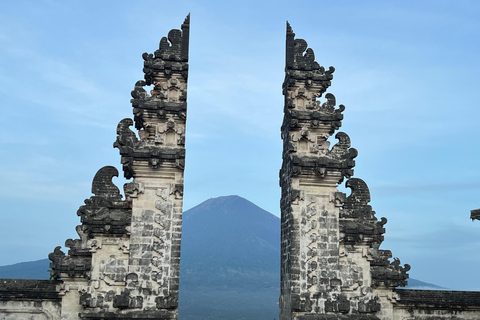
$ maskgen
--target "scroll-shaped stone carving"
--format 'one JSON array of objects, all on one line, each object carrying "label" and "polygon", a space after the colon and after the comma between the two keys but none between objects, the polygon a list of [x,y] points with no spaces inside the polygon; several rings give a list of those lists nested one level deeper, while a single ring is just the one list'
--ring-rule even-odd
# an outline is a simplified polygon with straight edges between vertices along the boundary
[{"label": "scroll-shaped stone carving", "polygon": [[346,182],[346,186],[351,188],[352,192],[346,199],[343,208],[340,212],[340,223],[341,241],[345,244],[351,245],[362,244],[377,248],[383,241],[383,235],[385,232],[384,226],[388,220],[385,217],[378,221],[372,208],[368,203],[370,202],[370,193],[367,185],[362,179],[352,178]]},{"label": "scroll-shaped stone carving", "polygon": [[135,83],[134,89],[131,93],[132,98],[137,99],[143,100],[147,99],[149,95],[148,94],[146,90],[145,91],[144,86],[146,86],[146,82],[144,80],[140,80]]},{"label": "scroll-shaped stone carving", "polygon": [[111,166],[107,166],[100,169],[95,176],[92,183],[92,191],[95,195],[90,198],[85,200],[85,205],[80,207],[76,214],[81,217],[82,226],[86,227],[85,231],[91,238],[94,234],[115,235],[127,234],[126,228],[131,224],[131,211],[129,203],[121,200],[121,195],[119,189],[113,184],[112,179],[114,176],[118,176],[118,172],[116,168]]},{"label": "scroll-shaped stone carving", "polygon": [[48,258],[52,261],[49,266],[50,266],[51,270],[50,269],[51,278],[57,279],[61,277],[60,273],[62,272],[60,270],[63,262],[66,258],[65,253],[62,251],[60,246],[57,246],[54,250],[53,252],[48,255]]},{"label": "scroll-shaped stone carving", "polygon": [[133,125],[133,121],[129,118],[124,118],[126,119],[121,120],[117,126],[117,139],[114,143],[113,146],[119,149],[121,153],[125,153],[129,151],[129,149],[134,148],[138,143],[138,139],[136,135],[129,127]]},{"label": "scroll-shaped stone carving", "polygon": [[77,225],[76,228],[77,234],[78,234],[80,238],[78,239],[67,239],[65,242],[65,246],[69,248],[68,255],[76,256],[85,255],[90,255],[88,243],[87,244],[89,235],[85,232],[88,230],[88,227],[83,225]]},{"label": "scroll-shaped stone carving", "polygon": [[105,166],[97,171],[92,183],[92,187],[91,192],[97,197],[99,197],[113,201],[117,201],[121,200],[121,196],[120,191],[116,185],[112,181],[112,177],[118,177],[118,171],[115,167],[111,166]]},{"label": "scroll-shaped stone carving", "polygon": [[[327,101],[321,105],[321,106],[319,109],[326,113],[334,113],[335,111],[336,99],[334,95],[330,93],[326,93],[325,97]],[[344,111],[344,108],[343,104],[342,106],[341,104],[339,109],[343,109],[343,110],[340,111]]]},{"label": "scroll-shaped stone carving", "polygon": [[124,173],[125,178],[130,179],[133,175],[133,151],[139,147],[140,143],[137,138],[135,134],[129,127],[133,125],[133,120],[126,118],[121,120],[117,126],[117,138],[113,145],[114,148],[118,148],[120,152],[122,166]]},{"label": "scroll-shaped stone carving", "polygon": [[346,199],[341,213],[341,217],[359,218],[366,219],[373,219],[375,213],[372,209],[372,207],[367,204],[371,201],[369,189],[366,183],[362,179],[356,178],[351,178],[346,182],[345,186],[351,189],[351,193]]}]

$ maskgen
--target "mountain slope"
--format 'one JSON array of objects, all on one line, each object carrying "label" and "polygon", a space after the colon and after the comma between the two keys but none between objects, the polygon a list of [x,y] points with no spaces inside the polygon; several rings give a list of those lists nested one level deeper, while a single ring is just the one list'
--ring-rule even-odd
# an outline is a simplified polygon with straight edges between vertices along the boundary
[{"label": "mountain slope", "polygon": [[184,213],[183,219],[180,288],[179,315],[183,320],[198,319],[259,319],[278,318],[278,313],[280,250],[280,222],[279,218],[258,207],[252,203],[238,196],[228,196],[208,200]]},{"label": "mountain slope", "polygon": [[0,266],[0,278],[7,279],[33,279],[48,280],[50,276],[49,269],[50,259],[44,259],[40,260],[27,262],[23,262],[5,266]]}]

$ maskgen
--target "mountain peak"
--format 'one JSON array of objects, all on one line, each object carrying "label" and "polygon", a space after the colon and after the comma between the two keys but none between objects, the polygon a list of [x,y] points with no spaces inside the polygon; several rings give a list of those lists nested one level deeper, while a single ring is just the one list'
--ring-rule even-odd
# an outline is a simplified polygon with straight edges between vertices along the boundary
[{"label": "mountain peak", "polygon": [[184,212],[184,219],[189,219],[200,213],[204,219],[213,218],[221,218],[221,216],[227,216],[230,218],[239,217],[250,218],[255,220],[262,219],[275,220],[279,218],[244,198],[237,195],[229,195],[209,199],[194,207]]},{"label": "mountain peak", "polygon": [[245,202],[250,204],[254,206],[256,206],[256,205],[246,199],[241,197],[237,195],[230,195],[226,196],[221,196],[213,198],[211,198],[201,203],[195,207],[194,208],[207,206],[214,205],[218,206],[221,205],[227,205]]}]

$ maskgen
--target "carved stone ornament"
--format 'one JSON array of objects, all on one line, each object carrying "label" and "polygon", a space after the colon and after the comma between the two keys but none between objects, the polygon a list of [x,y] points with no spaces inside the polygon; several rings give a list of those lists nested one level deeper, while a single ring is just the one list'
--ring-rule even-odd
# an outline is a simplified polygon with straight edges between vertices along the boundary
[{"label": "carved stone ornament", "polygon": [[184,165],[185,158],[184,139],[180,141],[181,147],[166,147],[153,145],[146,140],[138,140],[135,134],[129,127],[133,125],[133,121],[128,118],[121,120],[117,127],[117,139],[112,146],[118,148],[122,157],[121,161],[123,168],[125,178],[129,179],[134,177],[134,169],[133,165],[134,161],[145,161],[150,167],[155,169],[159,168],[162,163],[166,162],[172,164],[172,166],[182,168]]},{"label": "carved stone ornament", "polygon": [[130,203],[126,201],[122,201],[122,197],[118,188],[113,184],[112,179],[114,176],[118,176],[118,172],[116,168],[111,166],[107,166],[100,169],[95,176],[92,183],[92,190],[93,196],[85,200],[85,205],[80,207],[76,214],[81,217],[81,222],[90,238],[95,234],[114,235],[122,235],[127,233],[126,229],[131,223],[131,212]]},{"label": "carved stone ornament", "polygon": [[340,141],[332,147],[333,148],[324,154],[312,155],[304,155],[293,153],[292,154],[293,175],[315,175],[323,179],[329,172],[336,172],[340,173],[340,177],[338,183],[342,181],[344,177],[348,178],[353,175],[353,168],[355,164],[354,158],[357,156],[358,152],[354,148],[350,148],[350,140],[347,134],[339,131],[335,137]]},{"label": "carved stone ornament", "polygon": [[116,168],[111,166],[107,166],[100,169],[96,174],[92,183],[92,193],[95,195],[85,201],[85,205],[80,207],[76,214],[80,216],[82,225],[75,227],[80,239],[67,239],[64,245],[70,249],[67,256],[58,246],[49,256],[51,272],[51,277],[56,279],[65,278],[89,278],[91,268],[92,254],[92,245],[88,240],[93,238],[98,234],[117,237],[127,234],[127,229],[131,222],[131,210],[129,202],[123,201],[119,190],[112,182],[113,176],[118,176],[118,172]]},{"label": "carved stone ornament", "polygon": [[70,255],[66,256],[64,252],[62,251],[60,246],[57,246],[52,253],[49,254],[48,257],[52,262],[50,264],[50,275],[51,279],[62,279],[67,277],[70,278],[87,278],[91,269],[91,254],[87,255]]},{"label": "carved stone ornament", "polygon": [[371,261],[371,265],[372,287],[376,287],[385,286],[390,288],[394,288],[399,286],[403,287],[407,285],[407,280],[409,276],[407,272],[411,269],[410,265],[406,264],[402,267],[398,258],[394,258],[393,261],[388,260],[392,257],[391,251],[387,250],[377,250],[373,261]]},{"label": "carved stone ornament", "polygon": [[344,244],[348,245],[365,244],[369,246],[378,248],[383,241],[385,230],[384,226],[387,222],[387,219],[383,217],[378,221],[372,208],[368,203],[370,202],[370,193],[367,185],[362,179],[356,178],[350,178],[346,183],[346,187],[351,188],[352,192],[346,199],[340,212],[340,224],[341,240]]}]

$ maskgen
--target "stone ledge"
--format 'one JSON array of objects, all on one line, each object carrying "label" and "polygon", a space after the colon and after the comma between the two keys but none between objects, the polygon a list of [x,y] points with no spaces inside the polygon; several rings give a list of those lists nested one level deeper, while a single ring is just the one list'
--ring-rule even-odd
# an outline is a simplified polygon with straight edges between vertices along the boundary
[{"label": "stone ledge", "polygon": [[31,300],[61,300],[61,299],[56,290],[57,285],[61,285],[62,281],[52,280],[38,280],[16,279],[0,279],[0,301]]},{"label": "stone ledge", "polygon": [[410,307],[412,306],[424,308],[445,309],[470,309],[474,308],[476,309],[480,308],[480,292],[470,291],[457,291],[435,290],[423,290],[401,289],[395,289],[394,292],[398,294],[400,298],[396,302],[398,307]]},{"label": "stone ledge", "polygon": [[380,320],[378,317],[371,315],[345,314],[347,315],[337,314],[306,314],[308,315],[298,316],[294,317],[295,320]]},{"label": "stone ledge", "polygon": [[149,319],[164,320],[169,319],[173,319],[177,318],[176,313],[162,310],[156,311],[142,311],[120,312],[85,312],[79,314],[80,318],[85,319],[97,320],[110,319],[133,319],[140,320],[145,319],[145,320]]}]

